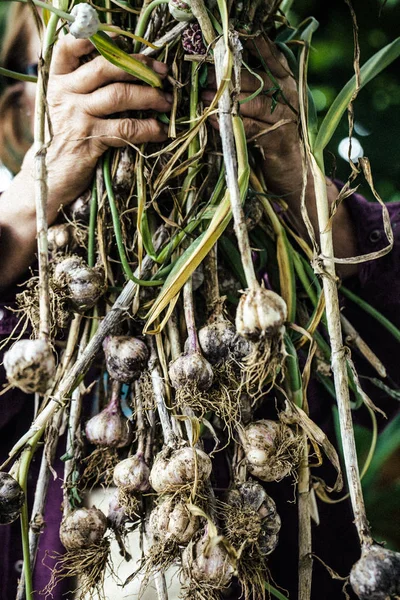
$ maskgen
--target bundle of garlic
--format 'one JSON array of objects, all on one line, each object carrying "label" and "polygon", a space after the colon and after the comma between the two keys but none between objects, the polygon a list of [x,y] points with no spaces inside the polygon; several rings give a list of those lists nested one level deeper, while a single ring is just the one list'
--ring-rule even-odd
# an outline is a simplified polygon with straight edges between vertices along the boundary
[{"label": "bundle of garlic", "polygon": [[[68,440],[65,454],[64,515],[59,534],[67,553],[58,558],[47,593],[51,593],[60,577],[80,576],[82,593],[102,593],[111,536],[116,538],[125,559],[131,558],[125,535],[137,526],[149,541],[139,566],[125,583],[142,576],[142,588],[154,577],[159,600],[168,600],[163,572],[172,564],[180,570],[184,595],[192,600],[221,599],[233,589],[246,600],[264,600],[269,592],[284,598],[269,578],[269,554],[280,549],[279,487],[295,485],[298,503],[299,539],[292,539],[292,549],[298,544],[300,561],[299,580],[300,600],[310,600],[312,576],[311,509],[314,505],[314,486],[321,499],[330,502],[330,486],[310,477],[310,447],[321,462],[321,446],[336,469],[341,470],[335,449],[308,413],[307,388],[310,375],[332,390],[329,362],[333,355],[341,426],[345,425],[344,448],[350,492],[363,554],[350,573],[350,583],[360,598],[382,599],[400,593],[395,578],[400,556],[373,543],[365,514],[352,435],[348,385],[357,400],[365,400],[355,376],[347,383],[347,367],[339,364],[345,354],[335,328],[335,277],[327,245],[323,253],[325,295],[307,260],[313,255],[306,242],[296,236],[281,213],[278,217],[264,181],[257,149],[247,145],[240,109],[240,72],[263,68],[259,89],[252,95],[269,94],[285,103],[278,90],[265,89],[271,73],[255,59],[247,44],[262,30],[272,36],[305,47],[304,30],[292,30],[280,14],[281,2],[239,2],[191,0],[139,1],[129,9],[122,1],[115,10],[100,1],[107,23],[93,6],[83,1],[63,16],[75,38],[89,38],[99,53],[146,84],[172,86],[173,100],[171,115],[157,115],[168,126],[169,140],[161,144],[107,150],[89,190],[64,210],[47,234],[48,247],[39,239],[44,265],[19,296],[20,312],[30,321],[36,339],[18,339],[5,355],[4,364],[10,385],[43,397],[33,426],[11,451],[10,460],[35,448],[42,436],[51,439],[50,419],[62,408],[68,421]],[[14,462],[10,474],[0,473],[0,522],[11,523],[22,511],[29,461]],[[107,519],[97,508],[86,508],[89,489],[95,485],[116,486]],[[133,55],[140,52],[168,63],[171,76],[164,80]],[[202,103],[199,92],[214,66],[217,92],[209,107]],[[128,32],[115,43],[105,37],[111,21]],[[27,600],[32,600],[29,568],[26,577]],[[57,364],[55,351],[63,345],[59,338],[67,341]],[[331,346],[326,341],[325,323],[331,333]],[[219,132],[211,125],[218,112]],[[44,504],[44,486],[37,493]],[[319,228],[328,236],[328,226]]]}]

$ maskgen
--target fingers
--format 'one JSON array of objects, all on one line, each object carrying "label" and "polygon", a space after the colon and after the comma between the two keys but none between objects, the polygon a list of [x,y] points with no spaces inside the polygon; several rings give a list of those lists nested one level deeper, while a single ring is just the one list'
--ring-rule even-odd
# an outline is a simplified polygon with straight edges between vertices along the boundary
[{"label": "fingers", "polygon": [[[240,114],[244,117],[248,117],[272,124],[282,119],[295,119],[295,115],[291,109],[285,104],[274,101],[269,95],[260,94],[252,100],[240,105]],[[203,101],[206,106],[210,104],[214,96],[214,92],[210,91],[207,91],[202,94]],[[238,101],[246,99],[249,94],[240,94],[236,97]]]},{"label": "fingers", "polygon": [[120,147],[125,146],[127,142],[137,145],[148,142],[164,142],[167,138],[167,128],[155,119],[130,119],[118,119],[96,120],[93,130],[93,142],[97,138],[100,144],[107,147]]},{"label": "fingers", "polygon": [[50,73],[53,75],[62,75],[73,72],[79,67],[81,58],[91,53],[94,49],[93,44],[87,39],[76,39],[70,34],[68,34],[58,41],[55,46],[51,63]]},{"label": "fingers", "polygon": [[[134,81],[136,78],[123,70],[112,64],[101,56],[97,56],[92,60],[80,66],[75,70],[66,76],[65,84],[69,91],[79,94],[87,94],[92,92],[101,87],[113,82],[117,82]],[[162,77],[166,76],[168,72],[168,67],[166,64],[142,55],[134,55],[134,58],[147,65]]]},{"label": "fingers", "polygon": [[104,117],[116,113],[128,110],[155,110],[159,112],[171,111],[172,95],[150,87],[137,85],[126,83],[115,83],[98,89],[90,94],[81,96],[84,106],[85,112],[96,117]]},{"label": "fingers", "polygon": [[247,42],[246,47],[253,56],[257,57],[263,61],[274,77],[281,78],[287,77],[291,72],[286,59],[284,56],[271,41],[266,38],[260,36]]}]

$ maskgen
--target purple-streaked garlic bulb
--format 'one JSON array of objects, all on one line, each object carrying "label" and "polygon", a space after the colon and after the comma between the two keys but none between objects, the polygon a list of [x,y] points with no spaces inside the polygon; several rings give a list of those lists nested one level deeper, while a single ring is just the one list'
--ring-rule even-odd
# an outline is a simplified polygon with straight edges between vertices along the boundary
[{"label": "purple-streaked garlic bulb", "polygon": [[183,21],[191,21],[193,18],[193,14],[191,10],[190,0],[169,0],[168,5],[169,11],[173,18],[178,21],[182,22]]},{"label": "purple-streaked garlic bulb", "polygon": [[279,481],[288,475],[298,465],[300,445],[292,429],[286,424],[269,420],[261,420],[250,424],[244,429],[241,439],[246,458],[246,462],[248,470],[251,474],[264,481]]},{"label": "purple-streaked garlic bulb", "polygon": [[203,40],[203,38],[200,26],[197,22],[188,25],[188,27],[183,31],[182,36],[182,45],[186,53],[190,54],[201,55],[205,55],[207,50]]},{"label": "purple-streaked garlic bulb", "polygon": [[216,545],[210,544],[210,538],[205,534],[199,541],[190,544],[184,551],[182,557],[182,564],[185,575],[199,584],[204,584],[220,590],[228,586],[234,574],[235,570],[232,560],[224,545],[220,543]]},{"label": "purple-streaked garlic bulb", "polygon": [[112,529],[120,529],[123,524],[129,520],[126,510],[126,507],[120,504],[119,499],[119,494],[118,489],[113,495],[109,503],[109,507],[107,516],[107,520],[109,525]]},{"label": "purple-streaked garlic bulb", "polygon": [[14,343],[10,349],[4,354],[4,365],[9,383],[27,393],[33,393],[37,392],[43,394],[51,387],[56,369],[55,360],[52,350],[47,341],[40,339],[20,340]]},{"label": "purple-streaked garlic bulb", "polygon": [[0,524],[8,524],[13,522],[19,517],[21,509],[24,503],[25,497],[23,490],[19,483],[9,474],[5,472],[0,472]]},{"label": "purple-streaked garlic bulb", "polygon": [[194,386],[201,391],[209,389],[213,381],[213,371],[209,362],[198,352],[181,355],[169,365],[169,375],[172,386],[177,390],[189,386]]},{"label": "purple-streaked garlic bulb", "polygon": [[201,328],[198,333],[199,343],[202,351],[211,364],[215,364],[226,359],[230,356],[237,360],[241,359],[248,355],[252,349],[251,342],[240,336],[233,325],[228,321],[224,319],[219,319]]},{"label": "purple-streaked garlic bulb", "polygon": [[361,600],[384,600],[400,598],[400,553],[392,551],[375,544],[363,547],[361,557],[353,566],[350,573],[350,582],[354,591]]},{"label": "purple-streaked garlic bulb", "polygon": [[200,519],[189,510],[185,501],[174,496],[167,496],[152,510],[149,521],[149,527],[155,539],[163,541],[171,540],[180,545],[185,545],[189,543],[193,536],[200,526]]},{"label": "purple-streaked garlic bulb", "polygon": [[82,258],[75,256],[70,256],[56,265],[54,272],[54,283],[60,287],[66,288],[67,294],[74,306],[80,310],[85,310],[94,306],[98,301],[105,291],[104,278],[104,274],[102,270],[96,267],[89,267]]},{"label": "purple-streaked garlic bulb", "polygon": [[139,493],[148,491],[150,488],[149,476],[150,478],[150,470],[146,464],[142,455],[140,453],[120,461],[114,468],[113,477],[115,485],[120,488],[129,493]]},{"label": "purple-streaked garlic bulb", "polygon": [[157,455],[150,473],[150,483],[153,489],[159,493],[164,493],[178,489],[188,484],[192,484],[196,481],[199,483],[206,481],[210,476],[212,468],[211,460],[207,454],[201,450],[190,447],[185,447],[174,450],[167,446]]},{"label": "purple-streaked garlic bulb", "polygon": [[112,387],[111,399],[106,407],[98,414],[93,417],[86,423],[85,430],[87,439],[94,445],[107,447],[118,448],[124,447],[128,445],[132,442],[133,435],[131,425],[129,421],[124,415],[121,408],[120,391],[120,384],[113,382]]},{"label": "purple-streaked garlic bulb", "polygon": [[253,340],[257,340],[264,337],[271,337],[281,332],[283,325],[287,318],[287,307],[285,301],[279,295],[272,291],[258,286],[256,289],[247,290],[241,297],[236,314],[236,328],[238,333],[244,337]]},{"label": "purple-streaked garlic bulb", "polygon": [[88,509],[84,508],[80,508],[73,511],[62,520],[60,527],[60,539],[64,547],[68,550],[72,550],[85,549],[100,543],[107,529],[107,518],[102,511],[94,507]]},{"label": "purple-streaked garlic bulb", "polygon": [[106,359],[106,366],[109,373],[112,378],[118,381],[126,383],[130,383],[138,379],[146,367],[149,356],[149,352],[145,343],[138,338],[127,336],[107,336],[103,343],[103,347]]},{"label": "purple-streaked garlic bulb", "polygon": [[228,492],[226,501],[227,507],[224,517],[225,527],[228,539],[238,548],[244,545],[255,545],[260,553],[265,557],[277,547],[279,533],[281,526],[281,521],[276,509],[276,504],[259,483],[249,480]]}]

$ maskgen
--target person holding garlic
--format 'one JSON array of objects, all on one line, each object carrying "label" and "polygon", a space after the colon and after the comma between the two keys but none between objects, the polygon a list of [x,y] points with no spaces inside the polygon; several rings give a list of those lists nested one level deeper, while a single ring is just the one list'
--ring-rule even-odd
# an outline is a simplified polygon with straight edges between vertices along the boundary
[{"label": "person holding garlic", "polygon": [[[114,66],[99,55],[93,56],[93,46],[88,39],[76,39],[69,33],[55,44],[49,79],[47,101],[52,137],[47,153],[48,189],[48,224],[54,223],[61,207],[66,207],[82,194],[89,186],[99,159],[109,147],[123,147],[128,143],[136,145],[167,141],[168,127],[154,117],[146,118],[126,117],[126,111],[150,111],[170,113],[173,98],[170,92],[138,84],[132,76]],[[15,176],[8,189],[1,195],[0,228],[0,286],[4,295],[3,309],[8,316],[3,322],[2,335],[7,338],[15,323],[7,308],[15,293],[15,285],[20,281],[35,258],[36,246],[36,230],[33,175],[34,150],[31,146],[35,95],[34,83],[9,83],[0,101],[0,157],[5,165],[10,166]],[[298,95],[296,82],[285,59],[268,39],[259,38],[256,43],[249,41],[246,49],[255,57],[261,55],[281,89],[276,109],[272,110],[271,80],[263,73],[264,92],[240,108],[249,142],[258,145],[265,178],[271,193],[283,198],[288,204],[288,218],[300,234],[307,236],[301,217],[302,161],[298,128]],[[340,257],[354,256],[370,250],[369,228],[380,229],[380,208],[355,196],[339,205],[334,220],[335,253]],[[31,72],[38,61],[40,51],[39,38],[30,7],[12,5],[8,34],[3,45],[2,66],[18,72]],[[358,277],[366,288],[385,301],[384,290],[396,253],[382,260],[386,266],[379,274],[373,267],[342,266],[341,277]],[[12,422],[18,432],[24,431],[33,417],[26,411],[22,420],[20,415],[25,405],[24,395],[14,390],[12,404],[3,398],[6,408],[3,426]],[[12,564],[18,550],[5,552],[2,568],[10,590],[17,580]],[[243,70],[240,100],[258,90],[259,81],[252,75]],[[139,54],[135,57],[154,70],[163,80],[167,80],[168,68],[166,64]],[[314,230],[318,231],[312,183],[309,179],[306,191],[306,204]],[[210,68],[208,76],[208,89],[203,91],[202,100],[206,106],[212,101],[217,87],[214,73]],[[48,507],[48,533],[57,528],[61,516],[58,507]],[[328,195],[332,204],[340,192],[335,182],[327,181]],[[57,548],[58,540],[47,541],[45,529],[42,543]],[[218,130],[218,118],[214,115],[209,118],[210,125]],[[398,206],[392,206],[391,215],[395,220],[400,211]],[[19,171],[18,152],[25,155]],[[8,439],[1,452],[4,457],[10,443]],[[37,588],[42,587],[41,575],[37,575]],[[0,537],[8,535],[5,528],[0,530]],[[38,559],[37,572],[44,569]],[[389,299],[390,308],[394,308],[394,302]],[[6,538],[2,547],[8,547]]]}]

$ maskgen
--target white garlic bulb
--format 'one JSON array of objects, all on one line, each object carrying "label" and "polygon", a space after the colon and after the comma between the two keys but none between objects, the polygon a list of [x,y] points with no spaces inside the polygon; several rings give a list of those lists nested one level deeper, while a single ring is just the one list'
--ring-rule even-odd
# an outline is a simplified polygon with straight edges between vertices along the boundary
[{"label": "white garlic bulb", "polygon": [[213,381],[213,370],[209,362],[198,352],[188,354],[184,354],[180,356],[169,365],[169,374],[172,386],[177,390],[189,385],[195,385],[199,390],[203,391],[209,389]]},{"label": "white garlic bulb", "polygon": [[87,39],[94,35],[98,30],[100,25],[100,21],[96,10],[90,4],[84,3],[79,3],[74,6],[71,11],[71,15],[75,17],[73,23],[70,24],[69,29],[71,34],[78,39]]},{"label": "white garlic bulb", "polygon": [[164,493],[178,488],[187,484],[192,484],[196,479],[199,483],[208,479],[211,473],[212,467],[211,460],[207,454],[201,450],[188,447],[181,448],[176,450],[167,447],[158,454],[154,462],[150,475],[150,482],[153,489],[159,493]]},{"label": "white garlic bulb", "polygon": [[190,21],[194,18],[192,13],[190,4],[189,0],[169,0],[168,4],[168,8],[170,13],[175,20],[182,22],[186,21]]},{"label": "white garlic bulb", "polygon": [[27,393],[32,393],[37,392],[43,394],[49,389],[52,383],[56,368],[54,355],[47,341],[40,339],[26,340],[18,340],[4,355],[4,365],[9,383]]},{"label": "white garlic bulb", "polygon": [[55,268],[54,273],[54,281],[56,285],[62,288],[66,288],[68,296],[76,308],[81,310],[85,310],[94,306],[105,291],[104,280],[104,275],[101,269],[95,267],[93,268],[88,266],[83,259],[77,256],[70,256],[58,263]]},{"label": "white garlic bulb", "polygon": [[182,557],[182,563],[184,571],[187,575],[198,583],[212,586],[216,589],[222,589],[229,585],[235,570],[230,557],[226,549],[221,543],[216,545],[209,544],[209,538],[206,534],[198,542],[190,544],[184,551]]},{"label": "white garlic bulb", "polygon": [[62,543],[67,550],[84,549],[96,544],[100,543],[107,529],[107,519],[103,512],[93,506],[91,509],[80,508],[73,511],[62,520],[60,527],[60,539]]},{"label": "white garlic bulb", "polygon": [[272,336],[280,331],[287,318],[287,307],[285,301],[279,295],[272,291],[259,286],[255,289],[248,290],[241,296],[236,315],[236,329],[239,334],[247,338],[255,340],[265,336]]},{"label": "white garlic bulb", "polygon": [[141,340],[135,337],[129,336],[107,336],[103,343],[103,348],[105,353],[107,370],[113,379],[126,383],[130,383],[138,379],[143,372],[148,362],[149,354],[146,344]]},{"label": "white garlic bulb", "polygon": [[297,466],[298,460],[298,445],[294,434],[288,425],[270,420],[261,420],[250,424],[246,427],[241,438],[245,454],[248,471],[255,476],[264,481],[278,481],[285,477]]},{"label": "white garlic bulb", "polygon": [[168,496],[152,510],[149,521],[149,526],[150,530],[156,539],[165,540],[170,539],[181,545],[185,545],[189,543],[195,532],[199,529],[200,523],[199,518],[191,513],[186,504],[182,499],[178,499],[174,496]]},{"label": "white garlic bulb", "polygon": [[121,461],[114,467],[113,478],[115,485],[123,489],[128,492],[144,492],[150,490],[150,481],[149,483],[150,470],[144,461],[143,456],[139,454],[137,454]]},{"label": "white garlic bulb", "polygon": [[73,245],[73,238],[71,225],[67,223],[63,223],[54,225],[48,228],[48,247],[49,251],[54,253],[58,252],[63,251],[72,243]]},{"label": "white garlic bulb", "polygon": [[86,424],[85,428],[86,438],[93,444],[99,446],[118,448],[125,447],[131,443],[133,436],[132,428],[130,423],[123,413],[120,404],[120,384],[114,381],[112,384],[112,390],[110,402],[101,412],[90,419]]}]

